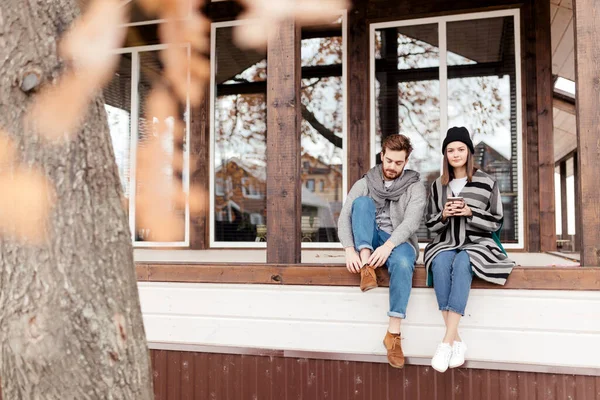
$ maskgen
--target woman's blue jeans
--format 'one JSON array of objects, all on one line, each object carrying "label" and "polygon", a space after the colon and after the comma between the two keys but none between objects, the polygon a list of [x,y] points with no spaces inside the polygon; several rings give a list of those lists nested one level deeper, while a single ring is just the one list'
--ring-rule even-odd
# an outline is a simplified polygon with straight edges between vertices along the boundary
[{"label": "woman's blue jeans", "polygon": [[470,290],[473,274],[468,253],[463,250],[449,250],[441,252],[434,257],[431,267],[433,276],[433,284],[440,311],[452,311],[464,316],[466,306]]},{"label": "woman's blue jeans", "polygon": [[[391,253],[385,264],[390,275],[389,294],[390,309],[387,316],[402,318],[406,318],[406,310],[412,286],[412,279],[416,257],[416,251],[411,244],[405,242],[395,247]],[[373,251],[378,247],[382,245],[389,239],[390,235],[386,232],[378,229],[376,222],[376,207],[374,202],[370,197],[364,196],[353,200],[351,222],[355,247],[357,251],[367,248]]]}]

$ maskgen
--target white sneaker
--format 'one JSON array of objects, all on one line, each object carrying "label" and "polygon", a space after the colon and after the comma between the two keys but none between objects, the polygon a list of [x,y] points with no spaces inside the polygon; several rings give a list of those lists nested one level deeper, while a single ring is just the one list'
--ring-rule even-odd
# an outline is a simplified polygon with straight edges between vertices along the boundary
[{"label": "white sneaker", "polygon": [[462,341],[460,342],[454,341],[452,348],[452,354],[449,363],[449,368],[455,368],[460,366],[464,364],[465,360],[465,355],[467,348],[466,344]]},{"label": "white sneaker", "polygon": [[452,346],[447,343],[440,343],[437,348],[434,357],[432,358],[431,365],[435,370],[442,373],[446,371],[449,366],[449,362],[452,355]]}]

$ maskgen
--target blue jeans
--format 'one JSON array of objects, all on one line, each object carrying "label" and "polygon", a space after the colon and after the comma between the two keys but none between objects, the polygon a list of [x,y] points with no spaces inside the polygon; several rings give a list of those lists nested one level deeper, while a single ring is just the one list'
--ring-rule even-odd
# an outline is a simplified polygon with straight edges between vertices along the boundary
[{"label": "blue jeans", "polygon": [[433,284],[440,311],[452,311],[464,316],[466,306],[471,285],[473,273],[470,263],[470,259],[467,252],[463,250],[449,250],[443,251],[436,255],[432,261],[431,269],[433,276]]},{"label": "blue jeans", "polygon": [[[390,276],[389,295],[390,310],[387,316],[402,318],[406,318],[406,310],[412,286],[412,279],[416,257],[416,250],[408,243],[402,243],[393,249],[385,264]],[[389,239],[390,234],[377,228],[376,221],[376,207],[374,201],[369,197],[364,196],[353,200],[351,222],[355,247],[357,251],[366,248],[373,250],[382,245]]]}]

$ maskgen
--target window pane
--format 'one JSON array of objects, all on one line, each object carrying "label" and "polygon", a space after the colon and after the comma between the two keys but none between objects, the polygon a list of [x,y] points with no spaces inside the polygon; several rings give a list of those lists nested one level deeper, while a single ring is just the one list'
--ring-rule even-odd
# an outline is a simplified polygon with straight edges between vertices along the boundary
[{"label": "window pane", "polygon": [[301,93],[302,107],[301,141],[302,149],[301,161],[302,191],[302,242],[338,242],[336,223],[340,213],[343,199],[344,125],[344,86],[342,74],[344,57],[341,19],[330,25],[317,28],[310,28],[310,38],[303,39],[301,43],[301,53],[303,76]]},{"label": "window pane", "polygon": [[[187,179],[187,171],[184,170],[182,177],[180,167],[177,167],[186,148],[185,122],[182,130],[177,130],[175,123],[177,118],[186,122],[187,117],[185,109],[181,107],[179,116],[171,116],[160,122],[157,117],[147,114],[146,103],[154,82],[161,76],[163,67],[159,57],[159,51],[139,52],[139,81],[138,85],[139,107],[138,130],[138,155],[151,138],[160,137],[161,150],[165,153],[163,158],[155,161],[161,163],[160,172],[169,184],[175,186],[177,191],[184,192],[182,181]],[[167,210],[174,213],[179,221],[171,241],[176,242],[181,242],[185,240],[185,226],[186,210],[184,204],[177,203],[175,199],[168,196],[157,196],[153,201],[153,208]],[[142,223],[142,219],[136,214],[135,225],[136,241],[144,241],[148,242],[157,241],[156,233]],[[144,187],[154,184],[150,181],[143,181],[141,174],[136,173],[136,191],[143,191]]]},{"label": "window pane", "polygon": [[517,117],[515,49],[513,16],[505,17],[452,22],[447,23],[448,69],[448,126],[465,126],[472,134],[475,147],[475,163],[483,170],[496,178],[501,192],[504,209],[504,223],[501,233],[502,241],[509,243],[518,241],[518,206]]},{"label": "window pane", "polygon": [[266,53],[240,49],[232,41],[233,27],[218,27],[216,31],[215,65],[214,130],[214,165],[215,169],[214,216],[214,241],[219,242],[252,242],[264,240],[266,232],[266,78],[267,69]]},{"label": "window pane", "polygon": [[[410,137],[414,149],[409,159],[408,168],[418,171],[427,187],[439,176],[441,162],[439,56],[437,24],[428,24],[376,30],[375,41],[379,40],[380,58],[375,60],[376,94],[376,152],[380,153],[382,137],[400,133]],[[432,236],[423,222],[418,232],[419,240],[428,240]]]}]

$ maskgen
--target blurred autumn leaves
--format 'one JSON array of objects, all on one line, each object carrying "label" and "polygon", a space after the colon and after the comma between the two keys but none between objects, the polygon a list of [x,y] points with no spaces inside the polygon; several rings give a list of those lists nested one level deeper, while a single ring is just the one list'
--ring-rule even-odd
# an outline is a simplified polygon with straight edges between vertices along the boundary
[{"label": "blurred autumn leaves", "polygon": [[[172,135],[176,142],[183,141],[185,126],[178,111],[180,105],[189,102],[191,107],[197,107],[201,102],[210,74],[210,65],[206,55],[210,48],[210,22],[201,12],[204,0],[137,0],[137,4],[148,14],[165,21],[159,28],[159,38],[162,43],[174,44],[162,51],[163,75],[147,98],[146,109],[155,122],[153,134],[144,139],[144,146],[140,146],[137,153],[137,178],[146,184],[140,186],[136,195],[136,217],[142,225],[152,231],[156,241],[167,241],[181,233],[184,221],[174,213],[174,208],[182,209],[189,200],[191,214],[202,211],[202,195],[193,187],[187,192],[182,189],[182,181],[168,178],[160,169],[169,164],[181,175],[184,165],[182,152],[168,156],[160,144],[166,135]],[[124,44],[130,2],[119,0],[92,0],[83,16],[76,21],[60,42],[59,54],[67,66],[58,80],[41,87],[35,96],[26,117],[26,123],[51,143],[58,145],[75,137],[87,113],[89,105],[111,78],[118,64],[119,56],[115,51]],[[43,241],[47,219],[55,198],[55,190],[41,170],[19,165],[17,150],[6,134],[0,130],[0,186],[5,194],[0,197],[0,230],[15,238],[35,242]],[[246,9],[240,17],[248,22],[238,26],[234,36],[238,46],[245,48],[265,48],[269,35],[276,33],[279,23],[293,19],[302,24],[329,22],[349,5],[343,0],[239,0]],[[175,124],[166,124],[167,118],[176,118]]]}]

